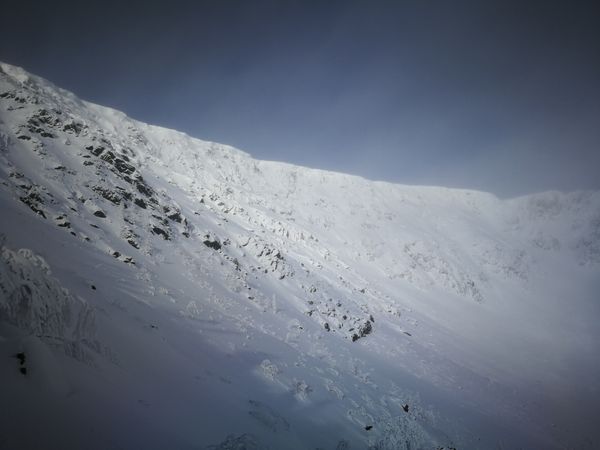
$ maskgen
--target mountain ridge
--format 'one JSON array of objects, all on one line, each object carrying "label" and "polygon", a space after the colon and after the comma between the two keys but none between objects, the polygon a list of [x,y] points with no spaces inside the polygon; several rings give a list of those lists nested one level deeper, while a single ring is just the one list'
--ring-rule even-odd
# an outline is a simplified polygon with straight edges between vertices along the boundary
[{"label": "mountain ridge", "polygon": [[398,186],[408,188],[450,190],[448,191],[479,193],[494,196],[500,200],[507,201],[534,196],[552,194],[566,195],[598,192],[593,190],[585,189],[570,191],[548,190],[519,195],[508,198],[499,198],[493,193],[482,190],[466,188],[452,188],[430,185],[404,184],[381,180],[371,180],[360,175],[348,174],[335,171],[294,165],[283,161],[259,160],[252,157],[249,153],[230,145],[201,139],[175,129],[152,124],[148,124],[132,118],[117,109],[81,99],[71,92],[55,85],[46,79],[32,74],[20,67],[6,63],[0,62],[1,70],[19,83],[24,84],[32,83],[38,86],[47,87],[55,91],[59,91],[61,95],[73,101],[75,105],[83,104],[92,109],[98,109],[109,115],[115,115],[120,119],[124,119],[151,129],[155,129],[188,139],[198,143],[229,150],[264,164],[272,164],[292,169],[299,168],[321,174],[340,175],[363,180],[367,182],[385,186]]}]

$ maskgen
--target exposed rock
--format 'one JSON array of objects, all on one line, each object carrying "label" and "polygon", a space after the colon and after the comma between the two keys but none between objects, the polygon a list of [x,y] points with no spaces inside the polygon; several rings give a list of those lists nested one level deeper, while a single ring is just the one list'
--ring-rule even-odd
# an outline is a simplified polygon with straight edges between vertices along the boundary
[{"label": "exposed rock", "polygon": [[100,186],[95,186],[91,188],[93,189],[92,190],[100,195],[105,199],[116,205],[120,204],[122,199],[121,198],[116,192],[112,191],[109,189],[104,188]]},{"label": "exposed rock", "polygon": [[44,203],[40,195],[37,191],[33,190],[25,196],[19,197],[19,200],[28,206],[30,209],[44,218],[47,218],[44,212],[39,205]]},{"label": "exposed rock", "polygon": [[181,223],[183,219],[179,211],[174,213],[167,216],[169,219],[174,221],[178,223]]},{"label": "exposed rock", "polygon": [[60,227],[66,228],[70,228],[71,224],[68,221],[66,216],[61,215],[54,218],[55,221],[57,226]]},{"label": "exposed rock", "polygon": [[24,352],[20,352],[16,354],[15,353],[14,357],[19,360],[20,364],[20,365],[24,365],[26,360],[26,357]]},{"label": "exposed rock", "polygon": [[48,138],[54,138],[57,136],[48,129],[59,126],[61,123],[60,119],[55,115],[57,111],[54,111],[54,114],[45,109],[40,109],[27,120],[26,126],[30,133],[35,133]]},{"label": "exposed rock", "polygon": [[101,146],[94,148],[93,146],[89,146],[85,148],[96,156],[100,156],[103,152],[105,149],[105,148]]},{"label": "exposed rock", "polygon": [[133,247],[137,249],[141,248],[136,240],[139,237],[133,230],[129,229],[123,233],[123,238]]},{"label": "exposed rock", "polygon": [[68,123],[64,125],[62,130],[67,133],[74,134],[78,136],[87,126],[79,122],[71,121],[73,122]]},{"label": "exposed rock", "polygon": [[138,177],[134,182],[136,187],[139,192],[147,197],[151,198],[152,197],[154,193],[152,189],[148,186],[144,182],[142,177]]},{"label": "exposed rock", "polygon": [[117,170],[121,173],[124,173],[130,175],[134,173],[136,169],[134,169],[136,168],[122,159],[117,157],[114,161],[114,165]]},{"label": "exposed rock", "polygon": [[352,337],[352,341],[354,342],[361,338],[365,337],[371,333],[373,329],[371,321],[367,320],[358,328],[358,332],[353,334]]},{"label": "exposed rock", "polygon": [[153,234],[157,235],[161,235],[165,240],[169,240],[170,238],[169,234],[164,230],[158,227],[154,226],[153,226],[151,230]]},{"label": "exposed rock", "polygon": [[215,250],[220,250],[222,246],[221,247],[221,243],[217,240],[216,239],[212,240],[210,239],[208,235],[207,234],[207,239],[204,240],[203,243],[206,246]]},{"label": "exposed rock", "polygon": [[107,162],[112,164],[114,161],[116,157],[114,153],[112,151],[108,151],[99,158]]}]

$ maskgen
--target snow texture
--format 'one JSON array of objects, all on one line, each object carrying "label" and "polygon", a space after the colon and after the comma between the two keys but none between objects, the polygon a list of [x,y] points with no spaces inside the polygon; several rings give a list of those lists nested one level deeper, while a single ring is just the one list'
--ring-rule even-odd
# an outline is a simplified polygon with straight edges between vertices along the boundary
[{"label": "snow texture", "polygon": [[352,176],[255,159],[239,150],[136,121],[115,110],[88,103],[19,68],[0,63],[0,398],[6,407],[0,408],[0,447],[15,449],[42,448],[385,449],[598,448],[600,437],[593,418],[600,401],[599,301],[600,283],[600,192],[546,192],[503,201],[485,192],[375,182]]}]

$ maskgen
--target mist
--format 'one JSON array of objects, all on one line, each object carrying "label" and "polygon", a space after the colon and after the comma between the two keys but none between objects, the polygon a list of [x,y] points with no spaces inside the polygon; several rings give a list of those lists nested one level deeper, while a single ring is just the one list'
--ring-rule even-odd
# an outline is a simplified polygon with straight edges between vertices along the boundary
[{"label": "mist", "polygon": [[89,4],[84,15],[75,1],[43,6],[34,2],[14,2],[3,7],[5,17],[28,17],[26,28],[17,20],[7,20],[0,31],[0,58],[46,77],[88,100],[120,109],[138,120],[181,130],[195,137],[230,144],[262,159],[281,161],[405,184],[425,184],[484,190],[505,198],[547,190],[600,189],[598,176],[600,133],[600,37],[596,25],[597,9],[592,3],[512,2],[485,4],[474,2],[341,2],[258,1],[253,3],[226,1],[161,4],[101,2]]}]

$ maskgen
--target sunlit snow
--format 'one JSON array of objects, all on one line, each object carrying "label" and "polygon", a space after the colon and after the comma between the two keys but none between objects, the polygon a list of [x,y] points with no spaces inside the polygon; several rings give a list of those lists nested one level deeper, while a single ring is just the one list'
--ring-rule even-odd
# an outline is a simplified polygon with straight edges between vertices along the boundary
[{"label": "sunlit snow", "polygon": [[600,401],[600,298],[600,192],[547,192],[504,201],[484,192],[372,182],[358,177],[254,159],[239,150],[133,120],[118,111],[91,104],[15,67],[2,63],[0,73],[0,448],[173,449],[522,449],[598,448],[600,437],[594,423]]}]

